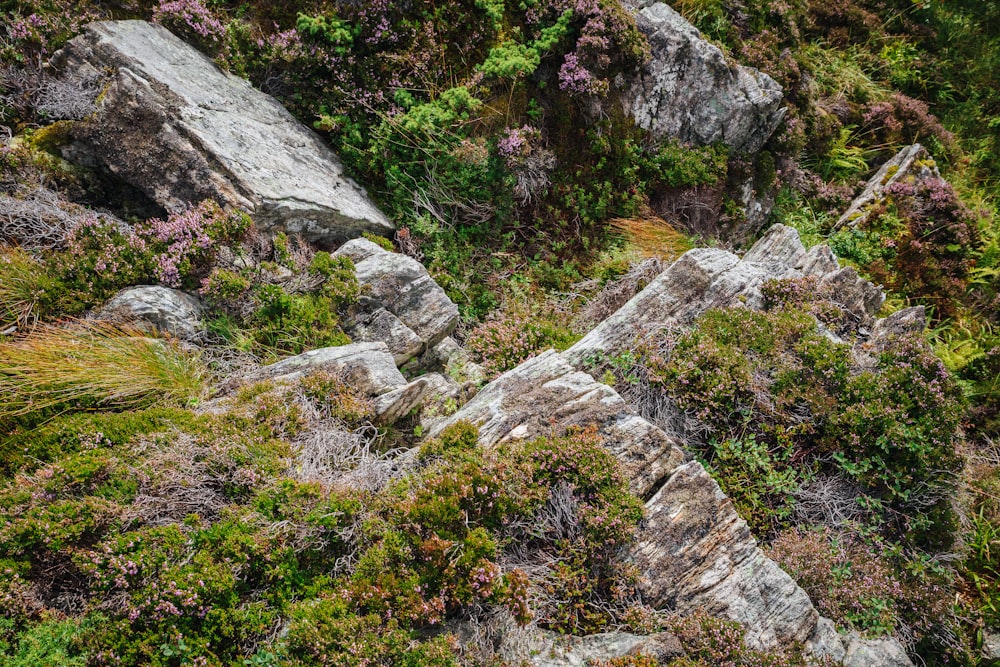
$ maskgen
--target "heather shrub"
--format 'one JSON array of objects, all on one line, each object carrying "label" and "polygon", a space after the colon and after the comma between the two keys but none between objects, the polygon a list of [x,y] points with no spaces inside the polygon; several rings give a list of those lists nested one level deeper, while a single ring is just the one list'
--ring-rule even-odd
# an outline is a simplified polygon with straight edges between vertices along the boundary
[{"label": "heather shrub", "polygon": [[899,294],[920,299],[930,304],[936,317],[942,319],[956,316],[969,287],[969,273],[974,264],[973,251],[979,240],[978,224],[973,215],[958,199],[952,187],[943,179],[931,178],[916,183],[901,181],[886,188],[887,204],[871,213],[859,229],[849,228],[839,231],[830,238],[831,248],[840,255],[863,266],[873,279],[884,283]]},{"label": "heather shrub", "polygon": [[203,4],[197,0],[161,0],[152,10],[152,21],[163,25],[176,34],[192,42],[203,50],[213,53],[219,49],[226,37],[226,26]]},{"label": "heather shrub", "polygon": [[53,254],[47,261],[60,282],[78,298],[82,307],[97,305],[124,287],[137,284],[160,284],[170,287],[195,288],[208,271],[212,261],[222,246],[236,244],[250,226],[250,218],[241,212],[223,210],[213,202],[207,200],[188,211],[169,215],[166,220],[154,218],[128,228],[112,221],[95,219],[86,220],[70,231],[66,251]]},{"label": "heather shrub", "polygon": [[781,281],[763,286],[766,312],[738,309],[707,311],[688,332],[667,332],[646,346],[631,368],[643,371],[652,388],[663,391],[681,408],[707,426],[711,435],[690,440],[750,525],[765,532],[789,525],[797,487],[817,471],[831,466],[864,486],[870,521],[894,539],[933,550],[949,548],[955,526],[949,503],[960,462],[955,452],[963,407],[961,389],[925,343],[913,337],[892,341],[876,352],[874,365],[856,369],[849,345],[833,342],[818,330],[817,319],[836,331],[846,319],[843,311],[810,288],[807,280],[801,283]]},{"label": "heather shrub", "polygon": [[795,650],[767,652],[748,649],[743,643],[745,629],[737,623],[713,617],[700,611],[688,616],[672,618],[667,624],[667,629],[679,639],[686,653],[685,657],[672,659],[667,665],[671,667],[706,667],[718,665],[731,665],[738,667],[764,666],[769,667],[796,667],[810,663]]},{"label": "heather shrub", "polygon": [[417,665],[459,665],[457,642],[436,629],[448,619],[504,613],[523,625],[534,617],[548,627],[584,631],[613,624],[634,601],[630,572],[619,560],[643,511],[613,459],[590,432],[517,443],[491,450],[476,447],[476,428],[461,422],[426,444],[406,475],[391,476],[382,485],[361,490],[329,476],[303,481],[289,459],[298,456],[296,444],[335,428],[364,428],[371,408],[339,377],[322,374],[291,383],[263,382],[239,388],[199,417],[152,409],[129,415],[73,415],[18,434],[33,441],[50,461],[0,482],[0,564],[8,574],[0,588],[0,610],[9,620],[0,650],[27,645],[46,630],[36,619],[54,609],[74,615],[73,626],[62,645],[68,660],[85,657],[88,664],[228,664],[248,659],[254,664],[366,664],[366,659]]},{"label": "heather shrub", "polygon": [[549,348],[564,350],[578,338],[564,324],[557,321],[558,314],[551,312],[545,314],[541,312],[533,313],[530,308],[516,305],[498,312],[477,326],[469,333],[465,342],[466,348],[478,357],[484,368],[493,377],[517,366],[524,361]]},{"label": "heather shrub", "polygon": [[8,433],[0,437],[0,472],[7,475],[30,466],[38,466],[79,451],[106,445],[124,446],[138,434],[154,434],[169,431],[171,427],[192,428],[196,418],[189,412],[177,407],[152,407],[116,413],[98,412],[87,412],[60,415],[46,420],[41,425],[27,419],[14,421]]},{"label": "heather shrub", "polygon": [[807,592],[821,614],[835,621],[838,625],[855,629],[870,637],[893,635],[912,647],[945,622],[950,609],[949,590],[946,579],[938,574],[909,574],[895,566],[889,555],[893,551],[880,543],[867,543],[854,533],[846,532],[839,534],[829,529],[807,530],[797,528],[782,532],[767,548],[767,553]]}]

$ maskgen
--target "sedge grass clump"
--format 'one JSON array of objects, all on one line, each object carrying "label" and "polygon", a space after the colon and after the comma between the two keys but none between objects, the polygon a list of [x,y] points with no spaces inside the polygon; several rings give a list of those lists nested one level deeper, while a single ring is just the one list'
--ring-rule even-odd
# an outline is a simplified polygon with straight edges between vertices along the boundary
[{"label": "sedge grass clump", "polygon": [[42,313],[50,309],[59,297],[58,283],[47,271],[44,265],[19,248],[13,248],[6,250],[0,250],[0,330],[13,326],[23,330],[31,328]]},{"label": "sedge grass clump", "polygon": [[0,344],[0,422],[53,409],[92,407],[131,409],[157,404],[183,403],[196,399],[204,387],[205,371],[197,356],[171,341],[149,337],[137,330],[101,322],[80,322],[68,326],[40,325],[29,337]]}]

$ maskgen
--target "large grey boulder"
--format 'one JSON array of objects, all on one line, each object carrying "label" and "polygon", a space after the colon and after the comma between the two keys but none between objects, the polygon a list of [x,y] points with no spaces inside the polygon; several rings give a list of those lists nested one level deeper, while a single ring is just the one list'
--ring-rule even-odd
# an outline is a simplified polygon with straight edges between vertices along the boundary
[{"label": "large grey boulder", "polygon": [[[458,309],[417,260],[402,254],[388,251],[365,238],[357,238],[341,246],[333,255],[350,257],[355,266],[357,279],[363,290],[363,300],[370,304],[371,316],[357,315],[350,332],[357,340],[383,340],[391,345],[393,352],[400,363],[437,344],[453,331],[458,321]],[[392,327],[381,327],[370,324],[380,308],[393,316],[414,335],[409,335],[393,323]]]},{"label": "large grey boulder", "polygon": [[906,178],[916,181],[921,181],[933,178],[940,178],[940,174],[936,165],[928,152],[918,143],[903,148],[892,158],[882,165],[866,184],[862,192],[856,197],[834,226],[834,230],[845,225],[854,226],[862,225],[867,219],[873,207],[883,200],[886,188]]},{"label": "large grey boulder", "polygon": [[583,367],[589,359],[604,354],[614,354],[632,347],[638,338],[656,334],[664,329],[689,325],[700,315],[712,308],[763,306],[761,287],[769,279],[816,277],[820,288],[828,289],[836,300],[862,322],[870,322],[884,300],[884,295],[878,287],[863,279],[850,267],[840,268],[827,246],[817,246],[806,252],[795,229],[779,224],[772,226],[742,259],[730,252],[714,248],[698,248],[687,252],[621,308],[563,353],[572,364]]},{"label": "large grey boulder", "polygon": [[394,226],[368,198],[364,190],[346,176],[337,157],[316,134],[297,121],[275,99],[253,88],[248,82],[219,69],[211,60],[160,26],[141,21],[112,21],[90,24],[53,57],[53,64],[71,75],[92,76],[113,72],[98,101],[96,113],[72,126],[72,143],[64,149],[67,158],[108,168],[169,211],[179,211],[205,198],[249,211],[260,228],[299,233],[311,240],[331,242],[359,235],[362,230],[390,233]]},{"label": "large grey boulder", "polygon": [[720,49],[704,39],[697,29],[666,4],[647,0],[633,2],[637,26],[648,38],[652,57],[630,80],[621,82],[624,91],[622,103],[639,126],[651,132],[654,138],[674,138],[683,142],[703,145],[720,142],[741,153],[755,153],[766,142],[784,116],[781,87],[771,78],[755,69],[741,66],[726,58]]},{"label": "large grey boulder", "polygon": [[819,617],[808,596],[780,567],[762,553],[743,519],[739,517],[730,501],[700,463],[690,462],[676,469],[667,481],[647,503],[647,518],[639,532],[633,558],[642,576],[639,584],[645,601],[655,608],[671,608],[683,613],[698,610],[744,624],[746,628],[745,642],[751,647],[765,649],[806,641],[811,635]]},{"label": "large grey boulder", "polygon": [[569,428],[596,425],[607,449],[618,458],[630,482],[631,490],[639,496],[647,496],[685,458],[676,441],[648,422],[634,414],[612,388],[596,381],[588,374],[577,371],[557,352],[550,350],[505,373],[484,387],[479,393],[448,419],[434,424],[427,435],[433,437],[456,421],[467,420],[479,426],[479,443],[484,446],[566,432]]},{"label": "large grey boulder", "polygon": [[122,291],[105,304],[97,314],[99,318],[112,321],[145,323],[160,331],[182,339],[192,340],[199,337],[202,331],[203,306],[198,298],[179,290],[158,286],[137,286]]},{"label": "large grey boulder", "polygon": [[323,371],[341,374],[347,383],[370,396],[380,396],[407,385],[407,381],[397,368],[387,346],[379,342],[366,342],[312,350],[271,364],[260,369],[251,380],[271,379],[281,381],[292,381],[312,373]]}]

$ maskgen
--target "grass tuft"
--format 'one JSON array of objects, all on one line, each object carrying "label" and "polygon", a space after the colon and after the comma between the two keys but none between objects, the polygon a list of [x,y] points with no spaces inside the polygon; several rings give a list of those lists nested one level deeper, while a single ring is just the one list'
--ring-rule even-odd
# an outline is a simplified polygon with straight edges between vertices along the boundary
[{"label": "grass tuft", "polygon": [[181,348],[176,342],[150,337],[135,329],[99,322],[74,321],[70,326],[38,325],[29,337],[0,344],[0,421],[63,406],[132,409],[158,404],[184,403],[195,399],[201,394],[205,372],[198,355]]},{"label": "grass tuft", "polygon": [[645,257],[657,257],[669,261],[677,258],[685,252],[693,247],[691,240],[662,218],[651,216],[630,218],[616,218],[609,221],[613,230],[621,235]]},{"label": "grass tuft", "polygon": [[37,321],[39,313],[39,305],[51,301],[56,295],[55,281],[49,277],[41,263],[19,248],[0,249],[0,331],[12,326],[22,331],[31,329]]}]

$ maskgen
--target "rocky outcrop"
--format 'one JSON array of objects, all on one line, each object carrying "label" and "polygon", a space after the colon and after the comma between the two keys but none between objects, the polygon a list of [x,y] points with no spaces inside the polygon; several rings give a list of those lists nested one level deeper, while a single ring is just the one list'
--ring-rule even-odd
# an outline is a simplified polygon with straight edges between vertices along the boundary
[{"label": "rocky outcrop", "polygon": [[447,420],[435,424],[428,435],[434,437],[450,424],[466,419],[479,427],[479,443],[484,446],[566,432],[569,428],[596,425],[608,449],[617,457],[630,481],[632,492],[645,497],[675,468],[683,462],[684,456],[675,441],[650,423],[635,415],[612,388],[596,381],[590,375],[575,370],[559,353],[550,350],[509,371],[484,387],[479,393]]},{"label": "rocky outcrop", "polygon": [[419,354],[424,347],[424,342],[395,315],[384,308],[379,307],[372,311],[360,310],[343,324],[353,341],[380,341],[386,343],[398,367],[402,365]]},{"label": "rocky outcrop", "polygon": [[870,322],[885,298],[879,288],[861,277],[850,267],[840,268],[827,246],[817,246],[806,252],[794,228],[774,224],[742,259],[731,253],[717,248],[698,248],[687,252],[638,294],[563,354],[573,365],[582,366],[590,359],[603,354],[615,354],[632,346],[638,338],[669,328],[689,325],[701,314],[712,308],[762,306],[761,284],[770,279],[816,277],[820,288],[828,288],[836,300],[861,322]]},{"label": "rocky outcrop", "polygon": [[669,633],[660,633],[644,636],[621,632],[597,634],[581,637],[539,631],[530,638],[523,660],[533,667],[588,667],[596,662],[637,655],[652,656],[664,665],[675,658],[683,657],[685,653],[678,639]]},{"label": "rocky outcrop", "polygon": [[740,153],[755,153],[766,142],[784,116],[781,87],[770,77],[754,69],[738,65],[726,58],[720,49],[704,39],[696,28],[666,4],[647,0],[633,2],[637,26],[647,37],[653,57],[628,81],[621,81],[623,105],[639,126],[649,131],[656,138],[674,138],[683,142],[704,145],[721,142]]},{"label": "rocky outcrop", "polygon": [[[628,350],[638,337],[668,327],[687,327],[701,314],[713,307],[763,307],[762,284],[770,278],[816,278],[818,284],[877,336],[915,328],[923,316],[916,310],[875,322],[874,315],[883,302],[880,290],[850,269],[841,268],[827,246],[805,249],[793,229],[776,224],[741,258],[723,250],[704,248],[688,252],[566,353],[546,352],[491,381],[457,413],[428,427],[430,437],[461,418],[478,425],[482,446],[564,432],[574,426],[596,426],[607,447],[622,464],[633,491],[646,499],[646,519],[640,526],[631,558],[641,576],[639,587],[645,602],[655,608],[686,613],[699,611],[741,623],[746,629],[745,642],[759,650],[804,643],[810,654],[846,664],[904,665],[905,652],[895,639],[869,640],[838,634],[830,620],[821,618],[806,593],[774,562],[767,558],[728,498],[699,462],[686,462],[676,440],[633,412],[617,392],[581,371],[591,356]],[[531,665],[584,665],[586,660],[622,657],[641,643],[637,638],[615,635],[607,642],[595,640],[593,646],[570,641],[534,652]]]},{"label": "rocky outcrop", "polygon": [[477,386],[486,382],[488,375],[484,368],[472,359],[472,355],[449,336],[433,347],[427,353],[426,364],[430,366],[440,366],[451,378],[460,383],[468,383]]},{"label": "rocky outcrop", "polygon": [[417,260],[402,254],[388,251],[367,239],[359,238],[348,242],[339,248],[333,255],[350,257],[355,266],[357,279],[362,288],[362,303],[360,309],[345,323],[349,333],[356,340],[379,340],[388,344],[399,364],[436,345],[453,331],[458,321],[458,309]]},{"label": "rocky outcrop", "polygon": [[111,299],[97,314],[99,318],[113,321],[146,324],[161,332],[167,333],[178,338],[190,340],[198,338],[202,333],[202,319],[204,311],[200,299],[181,291],[160,286],[138,286],[124,290]]},{"label": "rocky outcrop", "polygon": [[63,150],[67,158],[93,166],[104,166],[169,211],[178,211],[207,198],[249,211],[259,227],[300,234],[311,240],[329,243],[359,235],[364,230],[390,234],[393,225],[371,202],[362,188],[345,176],[341,162],[316,134],[295,120],[275,99],[253,88],[248,82],[218,69],[211,60],[160,26],[141,21],[111,21],[91,24],[52,59],[55,66],[76,77],[114,71],[98,100],[96,113],[71,127],[72,142]]},{"label": "rocky outcrop", "polygon": [[901,644],[893,638],[889,637],[877,639],[865,639],[857,633],[851,633],[845,640],[845,654],[841,662],[844,667],[914,667]]},{"label": "rocky outcrop", "polygon": [[357,343],[336,347],[323,348],[309,351],[299,355],[287,358],[262,368],[251,380],[272,379],[282,381],[291,381],[313,372],[326,371],[340,374],[349,385],[371,396],[380,396],[407,385],[407,381],[397,368],[387,346],[380,342],[370,343]]},{"label": "rocky outcrop", "polygon": [[873,206],[883,199],[886,188],[906,177],[911,177],[918,182],[932,178],[940,178],[940,174],[931,156],[920,144],[913,144],[902,149],[892,158],[881,166],[874,176],[870,178],[861,194],[856,197],[834,226],[835,230],[845,225],[855,226],[862,225],[867,218]]},{"label": "rocky outcrop", "polygon": [[681,614],[697,610],[745,624],[747,633],[744,639],[748,646],[764,649],[804,641],[810,637],[819,617],[806,593],[775,563],[764,556],[744,521],[739,517],[730,501],[700,463],[692,462],[679,467],[647,504],[647,518],[639,533],[633,559],[641,574],[640,588],[647,603],[656,608],[677,609]]}]

